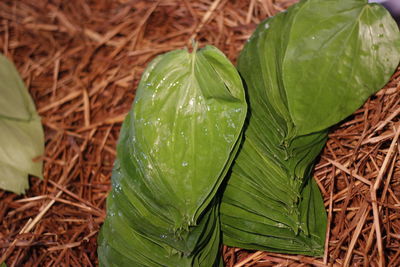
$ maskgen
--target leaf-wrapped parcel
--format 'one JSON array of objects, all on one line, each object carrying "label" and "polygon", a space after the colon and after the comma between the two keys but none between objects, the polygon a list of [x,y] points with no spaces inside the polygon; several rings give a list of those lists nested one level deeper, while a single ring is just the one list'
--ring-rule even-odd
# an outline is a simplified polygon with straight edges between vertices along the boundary
[{"label": "leaf-wrapped parcel", "polygon": [[149,65],[143,75],[137,90],[133,106],[122,126],[117,149],[117,156],[112,176],[112,189],[107,200],[107,217],[100,234],[98,253],[101,266],[216,266],[220,265],[219,248],[220,241],[219,202],[216,193],[237,151],[240,141],[242,127],[246,116],[247,108],[242,81],[236,69],[219,50],[211,45],[197,51],[176,50],[157,57]]},{"label": "leaf-wrapped parcel", "polygon": [[0,188],[20,194],[25,192],[28,187],[29,189],[28,174],[42,178],[42,161],[37,159],[44,154],[44,135],[40,117],[37,112],[33,101],[18,72],[13,64],[4,56],[0,54]]},{"label": "leaf-wrapped parcel", "polygon": [[325,144],[329,127],[344,119],[360,107],[367,98],[385,85],[399,63],[400,40],[398,27],[387,11],[380,5],[368,4],[367,0],[302,0],[287,11],[265,21],[260,24],[241,53],[238,64],[239,71],[246,83],[250,110],[248,123],[244,136],[243,146],[237,156],[221,205],[221,218],[224,244],[243,248],[319,256],[323,253],[326,223],[326,214],[323,201],[317,185],[311,177],[315,159]]}]

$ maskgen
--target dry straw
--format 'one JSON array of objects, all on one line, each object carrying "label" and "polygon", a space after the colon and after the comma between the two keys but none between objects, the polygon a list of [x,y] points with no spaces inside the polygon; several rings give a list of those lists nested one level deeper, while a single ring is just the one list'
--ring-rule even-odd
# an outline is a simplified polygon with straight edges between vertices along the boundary
[{"label": "dry straw", "polygon": [[[261,20],[287,8],[295,0],[172,0],[154,1],[131,0],[67,1],[25,0],[17,1],[0,1],[0,50],[16,63],[37,105],[46,132],[46,145],[44,181],[30,178],[31,188],[24,197],[0,191],[0,257],[10,266],[93,266],[97,264],[96,239],[99,228],[105,217],[105,201],[110,185],[110,176],[115,153],[115,147],[121,123],[133,100],[137,83],[147,63],[156,55],[173,49],[185,47],[193,36],[202,44],[213,44],[223,51],[234,61],[246,40]],[[300,256],[248,251],[235,248],[223,248],[224,259],[227,266],[354,266],[400,266],[400,149],[398,140],[400,131],[400,72],[396,72],[388,85],[374,96],[352,116],[334,129],[315,169],[316,179],[324,196],[329,219],[325,257],[318,259]]]}]

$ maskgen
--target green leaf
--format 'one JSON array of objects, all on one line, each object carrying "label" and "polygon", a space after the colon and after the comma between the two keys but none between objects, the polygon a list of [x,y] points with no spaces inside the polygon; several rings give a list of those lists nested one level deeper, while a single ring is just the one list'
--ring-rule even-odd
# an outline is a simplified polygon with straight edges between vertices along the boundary
[{"label": "green leaf", "polygon": [[398,26],[386,9],[377,4],[367,4],[367,0],[338,0],[332,1],[308,0],[297,13],[290,31],[290,35],[284,59],[282,72],[291,116],[298,129],[298,134],[302,135],[325,129],[347,117],[364,103],[367,98],[385,85],[399,63],[399,52],[400,42]]},{"label": "green leaf", "polygon": [[187,50],[176,50],[160,56],[150,63],[143,75],[136,93],[136,97],[131,111],[123,123],[117,149],[117,156],[112,177],[113,187],[107,201],[107,218],[101,232],[98,251],[100,264],[106,266],[212,266],[221,264],[218,256],[220,237],[219,214],[219,199],[215,197],[237,151],[247,108],[242,81],[236,69],[220,51],[210,45],[202,49],[189,54]]},{"label": "green leaf", "polygon": [[36,111],[33,101],[30,96],[28,91],[24,85],[22,80],[13,64],[4,56],[0,54],[0,172],[0,188],[17,193],[23,193],[29,186],[27,176],[30,174],[42,178],[42,162],[34,159],[44,154],[44,136],[40,118]]},{"label": "green leaf", "polygon": [[323,201],[317,185],[312,179],[313,163],[326,142],[328,129],[352,113],[373,93],[380,89],[389,79],[400,60],[400,37],[398,28],[388,12],[382,7],[363,0],[303,0],[282,13],[261,22],[239,56],[238,68],[246,84],[250,110],[241,149],[233,165],[231,174],[221,203],[221,218],[224,243],[228,245],[279,252],[320,256],[323,252],[326,226],[326,214]]}]

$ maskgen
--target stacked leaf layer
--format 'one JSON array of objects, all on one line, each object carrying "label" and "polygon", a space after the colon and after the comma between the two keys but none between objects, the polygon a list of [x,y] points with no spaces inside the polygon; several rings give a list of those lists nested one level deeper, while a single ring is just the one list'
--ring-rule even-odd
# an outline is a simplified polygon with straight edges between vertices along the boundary
[{"label": "stacked leaf layer", "polygon": [[219,255],[220,237],[219,204],[221,199],[215,196],[228,170],[239,147],[242,128],[246,116],[247,108],[242,81],[235,68],[221,52],[212,46],[208,46],[203,49],[190,53],[186,50],[176,50],[160,56],[153,60],[143,74],[132,109],[126,118],[122,126],[112,178],[113,187],[107,200],[107,217],[101,231],[98,251],[101,266],[217,266],[221,263]]},{"label": "stacked leaf layer", "polygon": [[234,164],[222,201],[221,216],[224,244],[243,248],[319,256],[323,253],[326,223],[325,207],[317,185],[311,178],[314,161],[325,144],[329,128],[354,112],[372,94],[384,86],[399,63],[400,39],[398,27],[387,11],[378,4],[370,4],[365,0],[303,0],[282,13],[265,21],[259,25],[240,55],[238,69],[246,83],[250,110],[243,145]]}]

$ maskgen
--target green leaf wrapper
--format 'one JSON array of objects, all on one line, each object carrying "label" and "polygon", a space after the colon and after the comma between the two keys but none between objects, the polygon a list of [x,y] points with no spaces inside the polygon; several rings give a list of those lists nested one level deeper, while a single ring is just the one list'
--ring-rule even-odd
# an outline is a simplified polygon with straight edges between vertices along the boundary
[{"label": "green leaf wrapper", "polygon": [[380,5],[368,4],[366,0],[303,0],[282,13],[266,20],[260,24],[241,53],[238,65],[239,71],[246,83],[250,110],[243,145],[235,161],[221,205],[221,217],[224,243],[231,246],[288,253],[321,256],[324,250],[326,215],[323,201],[316,184],[311,178],[314,161],[326,142],[328,129],[355,111],[372,94],[384,86],[399,63],[400,40],[398,27],[388,12]]},{"label": "green leaf wrapper", "polygon": [[190,54],[187,50],[176,50],[157,57],[148,66],[141,79],[132,109],[123,123],[117,148],[117,156],[112,177],[112,190],[107,200],[107,218],[101,230],[98,252],[101,266],[217,266],[222,262],[219,256],[220,226],[218,211],[220,199],[215,196],[239,147],[242,127],[246,116],[247,108],[242,81],[237,71],[225,56],[215,47],[208,46]]}]

